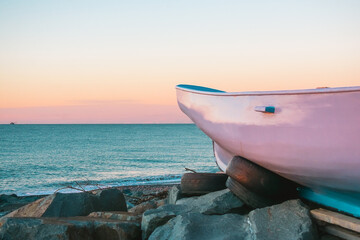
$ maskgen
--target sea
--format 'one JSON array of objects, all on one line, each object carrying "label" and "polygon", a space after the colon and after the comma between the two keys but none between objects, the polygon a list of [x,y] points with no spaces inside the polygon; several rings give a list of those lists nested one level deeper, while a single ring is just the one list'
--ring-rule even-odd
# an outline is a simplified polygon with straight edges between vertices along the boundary
[{"label": "sea", "polygon": [[89,190],[94,189],[128,185],[179,183],[186,167],[199,172],[214,172],[218,171],[213,154],[211,140],[193,124],[54,124],[28,124],[0,125],[0,194],[17,194],[18,196],[50,194],[57,190],[61,192],[71,192],[81,189]]}]

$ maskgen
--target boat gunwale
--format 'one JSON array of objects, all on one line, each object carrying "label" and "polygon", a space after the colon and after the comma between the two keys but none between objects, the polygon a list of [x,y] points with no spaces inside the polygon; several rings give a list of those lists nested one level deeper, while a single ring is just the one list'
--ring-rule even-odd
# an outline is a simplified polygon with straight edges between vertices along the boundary
[{"label": "boat gunwale", "polygon": [[176,89],[184,91],[198,94],[203,95],[226,96],[252,96],[275,95],[291,95],[314,94],[326,94],[339,93],[356,92],[360,92],[360,86],[345,87],[329,88],[308,89],[294,90],[287,90],[265,91],[260,91],[238,92],[220,92],[202,91],[191,89],[185,87],[181,87],[182,84],[180,84],[175,87]]}]

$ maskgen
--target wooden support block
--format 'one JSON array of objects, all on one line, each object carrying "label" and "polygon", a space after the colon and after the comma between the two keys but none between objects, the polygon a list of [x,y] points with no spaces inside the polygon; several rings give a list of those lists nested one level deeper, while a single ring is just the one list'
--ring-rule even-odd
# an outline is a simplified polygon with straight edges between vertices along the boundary
[{"label": "wooden support block", "polygon": [[339,237],[343,239],[350,240],[360,240],[360,234],[343,228],[333,225],[329,225],[323,228],[323,229],[325,232],[337,237]]},{"label": "wooden support block", "polygon": [[318,220],[322,221],[348,229],[358,233],[360,233],[360,220],[356,218],[348,216],[335,212],[319,208],[320,209],[315,209],[310,211],[312,217]]}]

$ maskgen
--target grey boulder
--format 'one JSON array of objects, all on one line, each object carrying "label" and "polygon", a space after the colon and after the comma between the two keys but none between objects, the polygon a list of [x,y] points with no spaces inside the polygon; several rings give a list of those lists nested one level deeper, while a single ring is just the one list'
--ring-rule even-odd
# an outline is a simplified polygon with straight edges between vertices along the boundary
[{"label": "grey boulder", "polygon": [[249,213],[249,222],[253,235],[253,239],[261,240],[265,239],[272,240],[286,240],[290,239],[309,240],[317,239],[317,232],[312,222],[308,208],[299,200],[290,200],[280,204],[254,210]]},{"label": "grey boulder", "polygon": [[183,198],[177,201],[176,200],[176,204],[189,206],[191,212],[198,212],[209,215],[216,214],[223,214],[238,210],[244,207],[244,203],[237,197],[228,189],[221,190],[197,197]]},{"label": "grey boulder", "polygon": [[61,217],[82,216],[86,216],[92,212],[101,211],[127,211],[125,199],[121,191],[114,189],[106,189],[93,194],[86,192],[65,194],[63,193],[56,193],[40,199],[32,203],[26,205],[4,216],[3,218],[8,217]]},{"label": "grey boulder", "polygon": [[171,219],[178,215],[187,213],[192,212],[196,212],[205,214],[210,215],[216,215],[228,213],[242,208],[244,205],[230,190],[226,189],[220,191],[209,193],[205,195],[198,197],[183,198],[177,201],[175,206],[174,204],[165,205],[156,209],[146,211],[143,215],[142,222],[143,238],[147,239],[154,230],[158,227],[164,224]]},{"label": "grey boulder", "polygon": [[226,239],[279,240],[297,239],[306,240],[310,240],[317,239],[317,232],[312,222],[308,208],[299,200],[291,200],[274,206],[253,210],[247,215],[232,214],[216,215],[215,213],[225,212],[235,206],[225,204],[219,208],[221,204],[220,197],[216,203],[207,203],[199,198],[189,200],[189,199],[177,201],[186,205],[167,205],[144,213],[142,221],[143,239]]},{"label": "grey boulder", "polygon": [[179,214],[187,211],[187,206],[170,204],[169,205],[165,205],[160,207],[156,209],[150,209],[143,213],[141,225],[143,239],[147,239],[154,230],[158,227],[166,223],[172,218],[177,217],[175,216]]},{"label": "grey boulder", "polygon": [[206,215],[199,213],[192,212],[190,213],[182,214],[172,219],[162,226],[159,227],[150,235],[149,240],[179,240],[226,240],[251,239],[249,228],[246,217],[241,215],[236,214],[214,215]]}]

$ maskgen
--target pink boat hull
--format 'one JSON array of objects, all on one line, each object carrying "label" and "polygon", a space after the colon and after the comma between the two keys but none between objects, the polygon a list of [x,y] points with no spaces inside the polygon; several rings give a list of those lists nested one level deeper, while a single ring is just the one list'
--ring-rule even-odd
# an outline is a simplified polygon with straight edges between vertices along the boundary
[{"label": "pink boat hull", "polygon": [[[347,191],[360,194],[360,87],[337,88],[287,91],[231,93],[216,91],[197,90],[195,86],[178,85],[176,90],[179,107],[200,129],[214,141],[214,148],[217,162],[220,169],[224,171],[233,156],[241,156],[284,177],[315,190],[327,189],[338,191]],[[261,111],[266,107],[275,107],[275,113]]]}]

